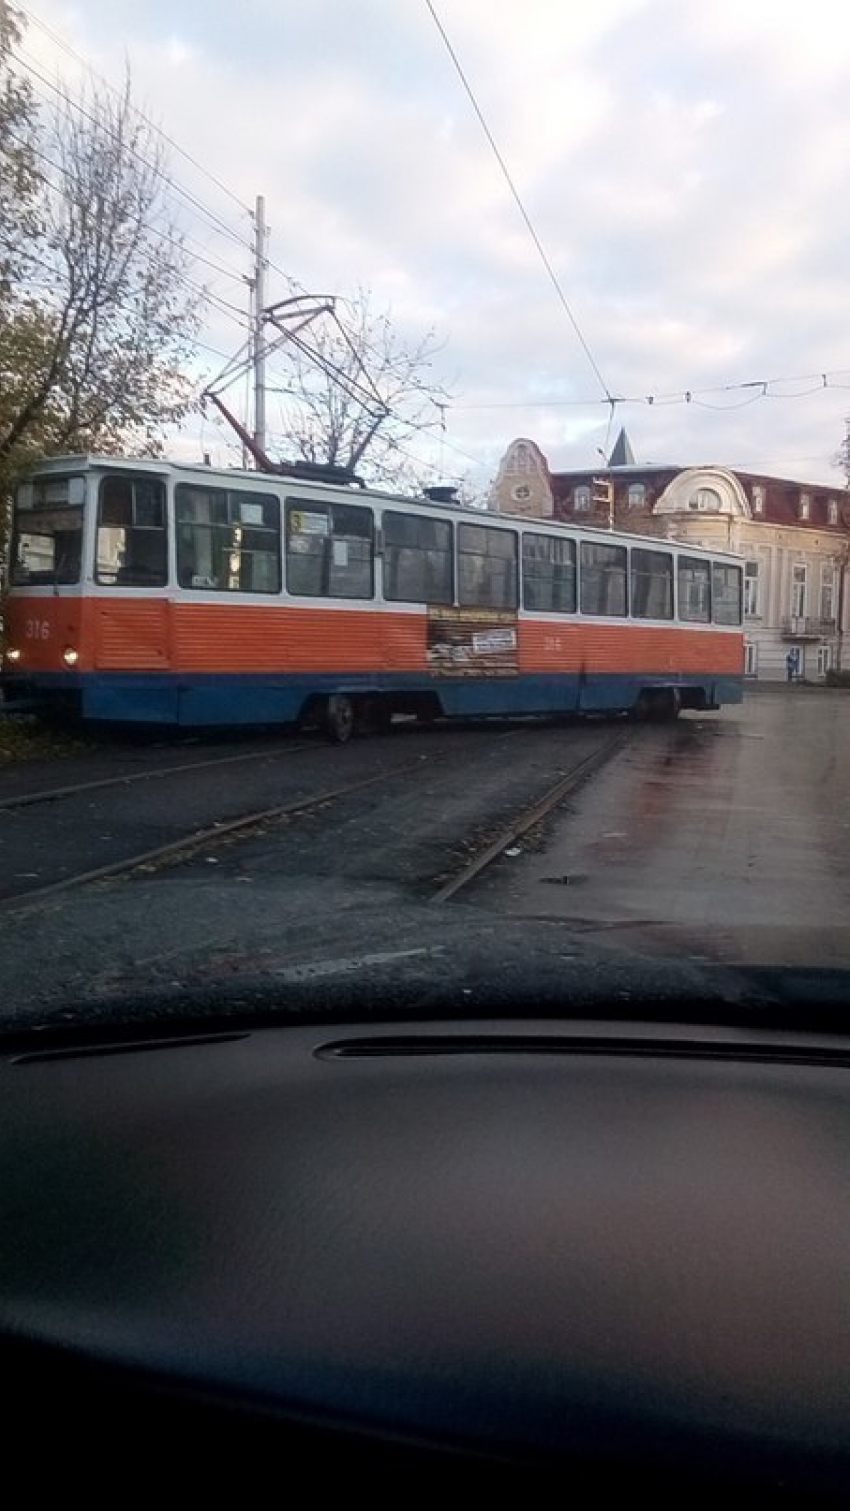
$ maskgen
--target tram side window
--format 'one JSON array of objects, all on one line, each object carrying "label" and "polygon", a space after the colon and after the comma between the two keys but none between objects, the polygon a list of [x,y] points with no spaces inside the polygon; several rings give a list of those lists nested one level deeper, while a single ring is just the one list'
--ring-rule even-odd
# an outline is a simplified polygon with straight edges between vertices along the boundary
[{"label": "tram side window", "polygon": [[708,562],[700,559],[680,556],[678,562],[678,616],[682,621],[701,623],[709,623],[711,619],[710,567]]},{"label": "tram side window", "polygon": [[627,614],[627,551],[625,547],[602,543],[582,541],[581,550],[580,604],[582,614],[623,617]]},{"label": "tram side window", "polygon": [[297,596],[368,599],[373,597],[374,520],[372,510],[366,507],[339,503],[327,504],[289,500],[287,504],[286,529],[286,580],[289,593]]},{"label": "tram side window", "polygon": [[739,567],[712,563],[712,603],[714,624],[736,626],[742,624],[742,573]]},{"label": "tram side window", "polygon": [[538,534],[523,534],[522,566],[523,578],[523,605],[526,610],[545,612],[574,613],[576,609],[576,546],[573,540]]},{"label": "tram side window", "polygon": [[673,619],[673,559],[669,552],[633,547],[630,554],[630,593],[631,613],[633,617],[658,620]]},{"label": "tram side window", "polygon": [[197,590],[252,593],[278,593],[280,588],[280,506],[275,496],[246,491],[179,484],[175,491],[177,534],[177,573],[181,587]]},{"label": "tram side window", "polygon": [[161,587],[167,583],[167,543],[165,497],[165,482],[161,479],[144,477],[112,476],[103,479],[99,491],[95,573],[97,582],[105,585],[137,587]]},{"label": "tram side window", "polygon": [[513,531],[466,524],[458,524],[458,599],[461,606],[513,609],[518,606],[517,561],[517,536]]},{"label": "tram side window", "polygon": [[442,604],[451,604],[453,600],[452,523],[419,515],[385,511],[382,518],[383,542],[383,596],[387,600]]}]

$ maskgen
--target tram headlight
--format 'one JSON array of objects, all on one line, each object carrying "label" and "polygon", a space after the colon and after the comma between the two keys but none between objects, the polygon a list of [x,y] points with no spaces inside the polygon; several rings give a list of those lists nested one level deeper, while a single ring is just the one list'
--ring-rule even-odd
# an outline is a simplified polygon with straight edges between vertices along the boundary
[{"label": "tram headlight", "polygon": [[9,647],[4,651],[5,660],[12,665],[17,664],[21,658],[21,653],[20,649],[13,647]]},{"label": "tram headlight", "polygon": [[71,647],[66,647],[63,651],[62,656],[63,662],[67,667],[71,667],[75,666],[78,660],[78,654],[77,650]]}]

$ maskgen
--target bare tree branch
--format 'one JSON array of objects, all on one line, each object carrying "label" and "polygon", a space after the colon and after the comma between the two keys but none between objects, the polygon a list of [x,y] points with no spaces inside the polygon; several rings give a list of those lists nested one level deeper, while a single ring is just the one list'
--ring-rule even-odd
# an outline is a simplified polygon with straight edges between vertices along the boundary
[{"label": "bare tree branch", "polygon": [[[280,436],[282,453],[315,463],[329,463],[361,472],[372,481],[396,486],[407,484],[420,468],[405,447],[422,432],[438,433],[441,422],[441,407],[449,401],[449,393],[429,375],[432,362],[441,347],[430,330],[412,346],[405,343],[395,329],[390,313],[373,311],[370,291],[360,288],[352,298],[345,300],[338,321],[328,320],[311,327],[303,337],[285,344],[274,362],[284,370],[284,383],[278,391],[281,413]],[[364,403],[363,390],[372,398]]]},{"label": "bare tree branch", "polygon": [[[5,0],[0,0],[0,210],[13,231],[0,232],[0,481],[18,459],[34,450],[157,449],[156,435],[187,414],[192,390],[185,371],[199,323],[200,294],[186,286],[188,259],[177,227],[170,221],[167,167],[156,131],[133,107],[129,76],[120,95],[92,84],[75,97],[63,95],[55,115],[38,123],[32,99],[15,77],[10,49],[21,29]],[[28,290],[27,272],[34,257],[39,269],[39,298]],[[13,127],[20,144],[15,158],[4,145]]]}]

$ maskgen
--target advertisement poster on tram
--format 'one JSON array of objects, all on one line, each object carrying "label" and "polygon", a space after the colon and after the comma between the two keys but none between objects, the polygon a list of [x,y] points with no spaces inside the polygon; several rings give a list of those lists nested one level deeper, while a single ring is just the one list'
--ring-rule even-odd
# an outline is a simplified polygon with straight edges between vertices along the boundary
[{"label": "advertisement poster on tram", "polygon": [[493,676],[517,675],[518,671],[518,639],[516,613],[511,611],[432,606],[429,610],[426,658],[429,669],[435,674],[446,677]]}]

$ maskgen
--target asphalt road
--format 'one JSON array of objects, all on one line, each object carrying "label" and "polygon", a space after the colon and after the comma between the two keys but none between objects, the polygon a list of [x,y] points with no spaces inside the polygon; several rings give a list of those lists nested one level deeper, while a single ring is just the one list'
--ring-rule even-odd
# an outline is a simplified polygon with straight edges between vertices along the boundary
[{"label": "asphalt road", "polygon": [[[251,759],[0,813],[0,853],[5,886],[32,886],[182,835],[197,824],[336,791],[336,798],[202,846],[191,855],[0,911],[0,975],[4,1023],[76,1022],[196,1011],[200,998],[222,1013],[260,1000],[272,1012],[364,1010],[378,1016],[474,1011],[508,1002],[573,1012],[598,1002],[694,1004],[706,997],[738,1007],[753,1001],[753,966],[778,994],[816,992],[815,975],[850,968],[850,778],[844,756],[850,735],[850,698],[839,692],[782,688],[755,692],[740,709],[683,718],[674,726],[634,726],[607,764],[468,888],[442,904],[433,900],[439,888],[518,813],[613,735],[611,725],[504,725],[433,731],[404,730],[342,748],[277,738],[179,751],[178,760],[250,754]],[[108,776],[111,758],[102,751],[57,762],[55,784]],[[48,769],[0,776],[0,796],[55,781]],[[168,751],[121,751],[116,773],[176,760]]]},{"label": "asphalt road", "polygon": [[489,871],[476,886],[475,905],[516,917],[556,920],[581,933],[621,936],[629,949],[666,955],[678,950],[694,961],[850,968],[850,698],[842,691],[786,687],[755,689],[742,706],[725,710],[719,720],[689,716],[624,751],[538,838],[538,844]]},{"label": "asphalt road", "polygon": [[[274,830],[268,844],[248,846],[255,833],[220,846],[215,835],[205,837],[201,861],[222,866],[222,875],[275,876],[281,888],[294,887],[306,873],[349,878],[352,885],[377,876],[415,885],[442,874],[501,819],[612,738],[612,724],[586,723],[568,728],[496,721],[486,726],[424,730],[401,726],[387,738],[360,739],[341,749],[320,738],[260,736],[234,749],[231,743],[207,740],[188,750],[183,744],[139,746],[132,767],[123,744],[114,750],[112,767],[103,750],[93,750],[32,773],[10,767],[0,773],[0,906],[139,855],[150,857],[149,872],[163,864],[155,851],[259,813],[270,815],[258,828]],[[313,824],[296,826],[292,820],[302,804],[313,815]],[[286,834],[273,814],[285,808]]]},{"label": "asphalt road", "polygon": [[[182,763],[214,761],[218,746],[209,740],[193,751],[140,748],[134,770],[123,748],[116,753],[116,775],[144,778],[108,787],[87,788],[109,774],[102,750],[68,758],[28,778],[8,770],[0,776],[0,803],[53,786],[83,786],[50,802],[0,808],[0,967],[5,1015],[39,1015],[45,1005],[88,1004],[141,989],[178,990],[294,974],[323,980],[330,961],[441,961],[449,924],[428,901],[441,884],[518,812],[620,732],[605,722],[560,726],[495,722],[482,727],[394,730],[392,734],[332,748],[326,741],[257,737],[254,748],[220,747],[227,761],[180,770]],[[152,859],[131,873],[40,897],[42,889],[246,814],[299,804],[310,806],[233,835],[213,835],[188,854]]]}]

